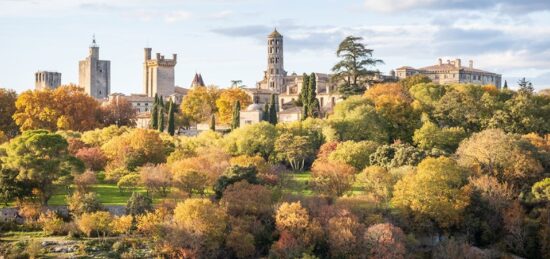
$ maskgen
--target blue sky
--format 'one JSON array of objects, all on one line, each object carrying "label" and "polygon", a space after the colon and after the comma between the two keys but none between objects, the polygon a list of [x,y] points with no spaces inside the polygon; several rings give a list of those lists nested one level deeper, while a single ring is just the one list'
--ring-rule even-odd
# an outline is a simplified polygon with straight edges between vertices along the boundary
[{"label": "blue sky", "polygon": [[511,86],[521,77],[531,80],[537,89],[550,88],[550,1],[546,0],[346,0],[88,0],[0,0],[0,87],[11,88],[20,92],[34,87],[33,75],[36,70],[49,70],[61,72],[63,83],[78,82],[78,61],[84,58],[94,32],[100,47],[100,58],[111,60],[112,92],[137,93],[142,92],[142,75],[143,47],[149,46],[167,56],[177,52],[176,84],[187,88],[195,72],[201,72],[206,83],[227,87],[231,80],[242,80],[247,86],[254,86],[261,78],[266,65],[265,37],[275,26],[285,37],[285,69],[289,72],[328,72],[337,60],[334,53],[339,42],[347,35],[362,36],[377,58],[383,59],[386,64],[379,67],[382,72],[404,65],[419,67],[435,64],[437,58],[449,59],[460,58],[465,62],[472,59],[475,67],[503,74]]}]

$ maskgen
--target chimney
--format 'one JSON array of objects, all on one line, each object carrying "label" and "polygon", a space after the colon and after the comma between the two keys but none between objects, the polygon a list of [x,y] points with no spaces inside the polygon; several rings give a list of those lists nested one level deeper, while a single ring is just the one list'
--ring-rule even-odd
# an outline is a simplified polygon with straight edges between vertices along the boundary
[{"label": "chimney", "polygon": [[441,65],[442,65],[442,60],[440,57],[438,60],[438,64]]},{"label": "chimney", "polygon": [[456,59],[455,62],[455,64],[454,64],[456,68],[460,69],[461,67],[461,59]]},{"label": "chimney", "polygon": [[472,70],[473,66],[473,60],[470,60],[469,63],[469,68],[471,68]]}]

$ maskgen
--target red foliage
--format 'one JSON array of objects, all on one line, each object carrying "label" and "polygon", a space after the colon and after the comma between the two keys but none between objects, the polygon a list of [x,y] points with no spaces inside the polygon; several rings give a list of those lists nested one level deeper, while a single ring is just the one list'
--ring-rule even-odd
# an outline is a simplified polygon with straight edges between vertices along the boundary
[{"label": "red foliage", "polygon": [[106,157],[103,153],[101,149],[96,147],[91,147],[93,148],[82,148],[77,152],[75,156],[79,159],[85,164],[86,168],[96,171],[101,170],[104,168],[107,162],[107,158]]}]

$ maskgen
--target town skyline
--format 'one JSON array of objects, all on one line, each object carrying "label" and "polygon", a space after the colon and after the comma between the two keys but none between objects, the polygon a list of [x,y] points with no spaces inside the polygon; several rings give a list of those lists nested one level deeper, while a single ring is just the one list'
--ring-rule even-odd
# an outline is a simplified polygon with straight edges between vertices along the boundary
[{"label": "town skyline", "polygon": [[[513,4],[503,1],[496,7],[482,6],[474,11],[468,11],[466,7],[445,6],[441,4],[424,4],[417,8],[403,9],[361,1],[346,1],[340,4],[334,1],[324,1],[309,11],[311,17],[325,17],[332,12],[335,18],[330,21],[308,20],[298,14],[308,6],[284,1],[189,1],[182,3],[167,0],[157,4],[147,1],[140,1],[140,7],[130,1],[123,1],[113,4],[103,1],[56,1],[55,7],[32,1],[0,1],[0,28],[7,36],[0,44],[2,54],[8,59],[17,60],[17,66],[4,61],[0,66],[5,76],[0,77],[0,87],[11,88],[19,92],[34,88],[33,73],[40,70],[61,72],[63,84],[78,82],[78,61],[85,57],[94,33],[100,48],[100,58],[112,61],[112,92],[139,93],[142,89],[143,47],[152,47],[157,53],[178,53],[179,61],[175,69],[175,84],[187,88],[196,72],[202,74],[206,83],[227,87],[231,80],[241,80],[249,87],[254,87],[261,78],[266,66],[265,37],[276,27],[284,35],[287,42],[285,68],[289,73],[320,72],[328,73],[337,60],[335,53],[338,44],[346,35],[362,36],[376,57],[386,62],[377,68],[384,74],[401,66],[423,67],[434,64],[438,58],[451,59],[474,60],[477,67],[500,73],[513,89],[518,79],[524,77],[533,82],[537,90],[550,87],[549,59],[544,57],[550,53],[550,45],[543,35],[549,35],[547,14],[549,5]],[[522,11],[522,15],[513,17],[508,9],[514,7]],[[528,27],[533,32],[518,36],[513,34]],[[487,12],[493,19],[483,18],[481,12]],[[411,1],[416,2],[434,2],[438,1]]]}]

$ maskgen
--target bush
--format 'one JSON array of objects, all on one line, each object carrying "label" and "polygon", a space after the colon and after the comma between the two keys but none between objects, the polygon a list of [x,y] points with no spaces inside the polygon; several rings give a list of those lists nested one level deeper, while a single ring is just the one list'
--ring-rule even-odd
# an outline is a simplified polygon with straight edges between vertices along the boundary
[{"label": "bush", "polygon": [[78,191],[81,192],[86,192],[90,191],[91,184],[92,185],[97,184],[97,180],[96,175],[93,171],[87,171],[83,173],[74,177],[74,183],[76,186]]},{"label": "bush", "polygon": [[77,151],[75,156],[83,162],[86,167],[87,168],[91,170],[96,171],[102,170],[105,166],[107,162],[107,159],[100,148],[96,147],[87,148],[85,147]]},{"label": "bush", "polygon": [[354,181],[355,168],[349,165],[339,162],[316,161],[313,165],[312,172],[311,186],[318,193],[332,197],[339,197],[350,191],[353,185]]},{"label": "bush", "polygon": [[132,191],[136,189],[139,185],[141,178],[139,174],[132,173],[124,176],[120,178],[121,179],[117,182],[117,186],[121,192],[128,191]]},{"label": "bush", "polygon": [[140,193],[134,192],[130,198],[128,199],[126,207],[126,213],[133,216],[140,215],[153,210],[152,201],[153,200],[149,197]]},{"label": "bush", "polygon": [[359,142],[349,141],[338,144],[336,148],[328,157],[330,161],[336,161],[345,163],[354,167],[358,170],[361,170],[367,166],[370,165],[369,160],[370,155],[374,153],[379,145],[375,142],[371,141],[363,141]]},{"label": "bush", "polygon": [[84,213],[90,213],[98,211],[104,209],[100,202],[96,194],[92,192],[86,193],[78,192],[74,192],[71,196],[67,196],[68,208],[71,214],[75,216],[79,216]]},{"label": "bush", "polygon": [[225,189],[230,185],[239,181],[244,180],[250,183],[254,184],[258,183],[257,175],[257,171],[255,167],[248,167],[234,166],[229,168],[225,174],[219,178],[215,186],[214,185],[214,190],[216,194],[216,198],[219,199],[221,198]]},{"label": "bush", "polygon": [[99,237],[100,236],[106,236],[110,231],[110,226],[112,221],[112,217],[110,213],[103,211],[98,211],[100,212],[86,213],[82,214],[77,221],[77,225],[80,231],[81,231],[89,237],[90,237],[94,234]]},{"label": "bush", "polygon": [[169,191],[172,184],[172,173],[168,169],[167,165],[158,165],[154,166],[150,164],[139,169],[140,178],[143,185],[147,188],[148,192],[158,192],[162,197],[166,197]]},{"label": "bush", "polygon": [[43,230],[45,234],[50,235],[61,235],[66,233],[65,223],[64,222],[62,218],[52,211],[48,211],[48,212],[41,214],[38,220],[39,224],[41,224]]},{"label": "bush", "polygon": [[116,183],[124,176],[131,174],[131,172],[125,168],[123,167],[118,167],[120,168],[116,168],[108,170],[105,173],[105,180],[111,183]]}]

